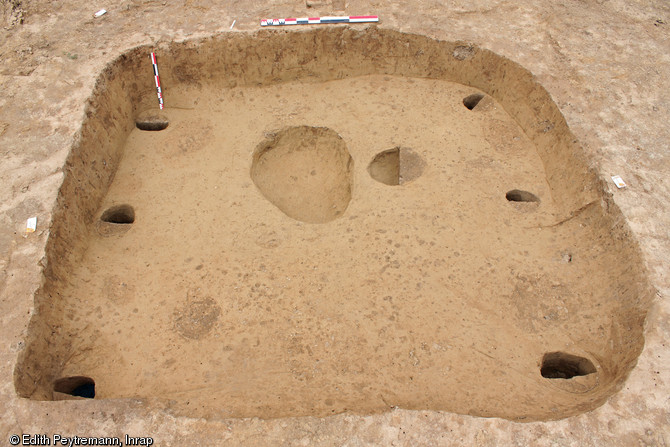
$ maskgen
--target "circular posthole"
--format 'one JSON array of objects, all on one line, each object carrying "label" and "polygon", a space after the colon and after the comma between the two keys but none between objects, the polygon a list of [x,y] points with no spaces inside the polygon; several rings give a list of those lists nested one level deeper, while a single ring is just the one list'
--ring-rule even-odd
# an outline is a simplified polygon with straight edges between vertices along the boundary
[{"label": "circular posthole", "polygon": [[383,184],[394,186],[400,184],[400,148],[394,148],[377,154],[368,166],[368,171],[373,179]]},{"label": "circular posthole", "polygon": [[145,112],[139,116],[136,120],[136,127],[141,130],[146,131],[159,131],[163,130],[168,127],[169,123],[168,118],[160,114],[153,112]]},{"label": "circular posthole", "polygon": [[101,221],[106,223],[126,225],[134,223],[135,215],[133,207],[126,204],[121,205],[113,206],[104,211],[100,219]]},{"label": "circular posthole", "polygon": [[343,214],[351,199],[353,176],[353,161],[343,139],[333,130],[323,127],[298,126],[287,128],[269,135],[257,147],[254,153],[251,170],[251,178],[266,199],[291,218],[308,223],[323,223],[331,221]]},{"label": "circular posthole", "polygon": [[562,352],[551,352],[544,355],[542,360],[541,371],[542,377],[550,379],[572,379],[573,377],[590,375],[597,372],[595,365],[589,359],[582,357]]},{"label": "circular posthole", "polygon": [[546,379],[545,384],[553,388],[572,394],[582,394],[587,393],[595,389],[599,384],[600,378],[596,367],[592,361],[587,358],[577,355],[560,352],[552,352],[544,354],[540,367],[540,373],[542,377]]},{"label": "circular posthole", "polygon": [[479,103],[484,97],[486,95],[479,93],[475,93],[468,96],[463,99],[463,103],[466,108],[470,110],[473,110]]},{"label": "circular posthole", "polygon": [[96,227],[99,235],[106,237],[122,234],[128,231],[132,226],[135,220],[135,213],[133,207],[127,204],[113,206],[105,210],[98,221]]},{"label": "circular posthole", "polygon": [[373,179],[381,183],[392,186],[402,185],[415,179],[421,176],[425,167],[425,163],[421,157],[409,148],[397,147],[378,153],[373,159],[368,166],[368,172]]},{"label": "circular posthole", "polygon": [[527,191],[515,189],[507,192],[506,195],[506,199],[511,202],[539,203],[540,199],[535,195]]},{"label": "circular posthole", "polygon": [[73,376],[59,379],[54,382],[54,398],[58,400],[73,398],[89,398],[91,399],[95,397],[95,383],[93,379],[83,376]]}]

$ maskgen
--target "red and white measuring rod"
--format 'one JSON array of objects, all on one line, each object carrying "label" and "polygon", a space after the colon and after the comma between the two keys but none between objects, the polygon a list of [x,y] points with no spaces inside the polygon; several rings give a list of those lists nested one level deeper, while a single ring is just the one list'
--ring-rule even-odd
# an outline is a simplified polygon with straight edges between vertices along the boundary
[{"label": "red and white measuring rod", "polygon": [[160,83],[158,70],[155,53],[151,52],[151,57],[153,68],[158,98],[159,104],[159,109],[164,109],[164,103],[162,95],[162,91]]},{"label": "red and white measuring rod", "polygon": [[348,23],[355,23],[378,22],[379,20],[378,16],[347,16],[343,17],[327,16],[326,17],[306,18],[294,18],[272,19],[263,19],[260,23],[261,26],[274,26],[293,25],[316,24]]}]

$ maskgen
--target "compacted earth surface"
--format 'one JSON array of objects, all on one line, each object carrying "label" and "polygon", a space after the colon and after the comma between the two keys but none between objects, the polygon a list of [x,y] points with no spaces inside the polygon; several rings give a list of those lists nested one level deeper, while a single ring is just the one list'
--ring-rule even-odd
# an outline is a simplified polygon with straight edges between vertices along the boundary
[{"label": "compacted earth surface", "polygon": [[[669,188],[667,179],[668,103],[667,6],[663,4],[533,4],[522,8],[502,1],[492,6],[407,2],[161,2],[132,0],[117,5],[3,1],[0,75],[1,215],[3,341],[1,393],[5,402],[0,436],[61,433],[65,436],[152,436],[158,444],[331,445],[663,445],[668,441],[667,334]],[[250,60],[229,70],[244,72],[245,82],[228,82],[204,61],[226,59],[206,46],[220,35],[256,32],[260,18],[380,13],[380,31],[357,24],[354,32],[322,31],[279,51],[272,32],[223,43]],[[482,75],[445,75],[423,40],[396,34],[427,75],[404,75],[407,56],[387,41],[396,35],[385,30],[408,32],[457,43],[447,47],[455,67],[472,62]],[[146,72],[120,70],[142,47],[156,50],[164,71],[165,110],[158,107],[149,58]],[[386,68],[363,73],[326,55],[336,50],[342,61],[368,40],[370,66]],[[514,94],[540,82],[550,92],[545,96]],[[37,232],[25,232],[26,218],[38,216]],[[620,191],[610,179],[619,173],[629,185]],[[478,58],[482,47],[503,55]],[[95,19],[92,14],[104,6],[110,11]]]},{"label": "compacted earth surface", "polygon": [[[62,311],[50,318],[50,327],[61,327],[60,338],[51,334],[50,350],[65,345],[70,351],[60,376],[86,376],[95,380],[97,398],[155,396],[188,404],[189,415],[237,417],[323,416],[344,411],[383,412],[394,406],[523,419],[557,418],[599,399],[620,366],[610,351],[611,336],[623,325],[638,326],[636,313],[613,319],[623,300],[637,300],[624,286],[635,279],[632,268],[616,259],[628,249],[610,238],[610,229],[592,204],[567,222],[554,205],[540,157],[524,132],[493,99],[464,86],[442,81],[376,75],[316,84],[290,83],[271,87],[170,91],[173,104],[191,98],[193,108],[170,107],[151,121],[151,111],[140,114],[139,127],[155,122],[168,124],[162,131],[134,129],[126,140],[122,159],[99,211],[100,220],[89,225],[88,249],[62,285],[49,298],[64,302]],[[539,364],[546,353],[565,351],[592,357],[586,371],[563,372],[583,379],[547,376]],[[481,100],[474,106],[463,100],[473,95]]]}]

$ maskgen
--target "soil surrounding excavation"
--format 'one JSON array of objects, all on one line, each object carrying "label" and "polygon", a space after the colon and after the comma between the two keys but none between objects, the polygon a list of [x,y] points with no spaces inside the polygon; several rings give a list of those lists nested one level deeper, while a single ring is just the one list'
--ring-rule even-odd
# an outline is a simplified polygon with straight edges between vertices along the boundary
[{"label": "soil surrounding excavation", "polygon": [[[102,186],[88,197],[65,182],[47,254],[62,260],[63,265],[50,264],[29,334],[27,348],[16,371],[18,393],[31,398],[162,398],[175,413],[208,418],[322,416],[348,411],[370,415],[397,407],[526,420],[558,419],[593,409],[621,387],[643,344],[642,323],[646,309],[636,249],[598,191],[598,184],[573,152],[574,139],[554,106],[526,72],[494,55],[444,44],[447,63],[462,64],[465,53],[475,70],[497,67],[511,75],[466,85],[468,71],[443,80],[438,58],[426,65],[432,76],[403,74],[400,55],[395,68],[330,76],[334,60],[318,59],[324,68],[309,78],[279,79],[291,68],[275,69],[272,81],[220,82],[219,74],[198,78],[188,75],[177,47],[165,63],[166,109],[154,114],[155,93],[123,102],[114,92],[131,88],[132,79],[110,71],[97,114],[92,114],[70,164],[70,175]],[[408,39],[407,49],[419,38],[379,32],[372,36],[341,31],[294,37],[299,42],[333,39],[364,48],[369,38],[380,52],[395,39]],[[286,35],[267,33],[256,38],[271,43]],[[97,154],[103,144],[116,149],[118,156]],[[259,48],[255,54],[274,54],[273,48]],[[110,119],[125,106],[126,118]],[[253,63],[239,72],[255,73]],[[285,63],[303,67],[309,60]]]}]

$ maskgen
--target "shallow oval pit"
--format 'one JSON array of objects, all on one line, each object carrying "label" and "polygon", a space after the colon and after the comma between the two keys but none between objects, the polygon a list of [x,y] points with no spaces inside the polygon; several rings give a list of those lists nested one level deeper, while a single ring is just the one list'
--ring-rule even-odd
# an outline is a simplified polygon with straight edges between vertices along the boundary
[{"label": "shallow oval pit", "polygon": [[[233,33],[165,46],[163,80],[170,90],[172,124],[164,133],[139,130],[136,111],[155,108],[155,87],[146,72],[148,47],[131,50],[101,74],[78,145],[72,148],[47,244],[45,279],[35,298],[35,311],[15,372],[17,394],[34,399],[55,399],[53,377],[76,377],[83,371],[105,386],[104,398],[144,398],[166,402],[172,414],[206,418],[323,416],[344,412],[373,415],[395,407],[532,421],[562,418],[594,409],[620,389],[643,347],[643,321],[652,298],[637,247],[624,227],[617,207],[607,199],[556,105],[529,71],[487,50],[387,30],[334,27],[296,32]],[[596,372],[563,352],[597,360]],[[505,192],[504,185],[522,186],[532,193],[516,190]],[[483,96],[477,104],[467,98],[475,92]]]}]

